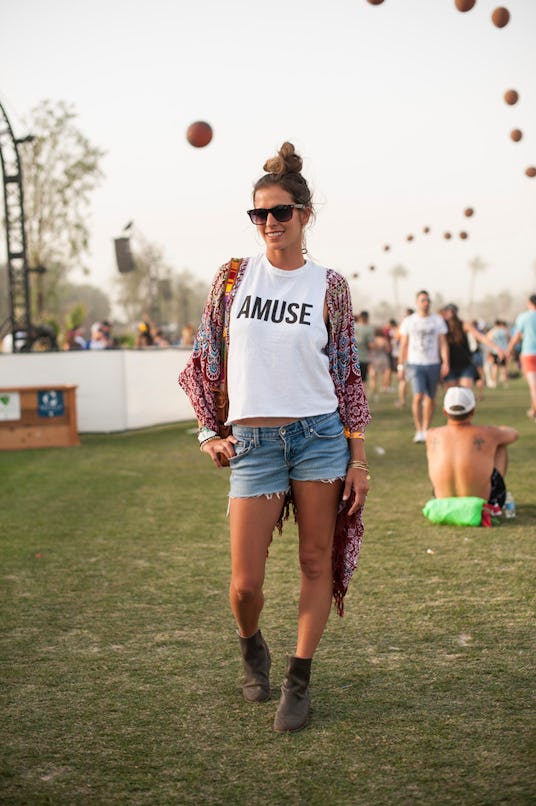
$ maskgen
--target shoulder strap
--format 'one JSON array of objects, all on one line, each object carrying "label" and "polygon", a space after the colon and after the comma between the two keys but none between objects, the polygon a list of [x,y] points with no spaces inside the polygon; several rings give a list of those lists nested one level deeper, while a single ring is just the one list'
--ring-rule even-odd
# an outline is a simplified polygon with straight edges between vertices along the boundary
[{"label": "shoulder strap", "polygon": [[231,258],[226,281],[224,299],[224,326],[222,336],[222,348],[221,381],[226,382],[227,358],[227,351],[226,347],[227,339],[227,328],[228,314],[227,310],[229,298],[235,282],[238,271],[242,263],[242,258]]},{"label": "shoulder strap", "polygon": [[242,262],[242,259],[236,258],[231,258],[228,271],[225,290],[225,298],[226,302],[229,295],[233,287],[236,277],[239,268]]}]

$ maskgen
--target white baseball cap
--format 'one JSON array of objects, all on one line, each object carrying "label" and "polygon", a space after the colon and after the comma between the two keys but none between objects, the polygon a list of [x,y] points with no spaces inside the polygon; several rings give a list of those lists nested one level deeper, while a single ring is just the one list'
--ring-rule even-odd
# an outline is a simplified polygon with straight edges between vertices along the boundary
[{"label": "white baseball cap", "polygon": [[460,415],[469,413],[476,407],[476,403],[474,395],[471,389],[463,387],[452,387],[447,390],[444,398],[444,402],[443,406],[446,413],[452,415]]}]

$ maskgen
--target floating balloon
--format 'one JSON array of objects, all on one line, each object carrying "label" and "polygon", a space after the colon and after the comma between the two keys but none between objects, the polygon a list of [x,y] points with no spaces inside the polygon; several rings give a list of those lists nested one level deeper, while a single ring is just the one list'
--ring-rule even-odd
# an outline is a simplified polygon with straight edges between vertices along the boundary
[{"label": "floating balloon", "polygon": [[510,19],[510,13],[507,8],[500,6],[493,11],[492,16],[492,21],[495,26],[499,28],[505,27],[508,23]]},{"label": "floating balloon", "polygon": [[209,144],[212,139],[213,134],[211,126],[207,123],[203,121],[196,121],[188,127],[186,135],[188,142],[193,146],[197,148],[202,148]]},{"label": "floating balloon", "polygon": [[374,265],[370,265],[369,267],[369,271],[373,271],[375,270],[375,266]]},{"label": "floating balloon", "polygon": [[526,170],[525,172],[528,177],[532,178],[536,177],[536,167],[533,166],[529,166]]},{"label": "floating balloon", "polygon": [[521,130],[519,129],[513,129],[510,134],[511,139],[515,142],[519,142],[521,140],[523,135]]},{"label": "floating balloon", "polygon": [[469,207],[465,209],[464,214],[467,217],[471,217],[474,213],[474,209],[470,207]]},{"label": "floating balloon", "polygon": [[462,231],[459,233],[459,237],[462,239],[466,239],[468,238],[468,234],[466,231]]},{"label": "floating balloon", "polygon": [[358,273],[354,273],[351,275],[352,279],[356,279],[360,276],[359,275]]},{"label": "floating balloon", "polygon": [[509,105],[515,105],[519,99],[519,95],[517,91],[513,89],[505,91],[504,98],[505,102]]},{"label": "floating balloon", "polygon": [[471,10],[474,6],[477,0],[455,0],[455,4],[457,9],[462,12],[466,12]]},{"label": "floating balloon", "polygon": [[408,242],[413,241],[414,237],[412,234],[408,234],[410,235],[407,235],[406,239]]},{"label": "floating balloon", "polygon": [[450,232],[446,231],[444,234],[444,238],[448,240],[451,239],[452,236]]},{"label": "floating balloon", "polygon": [[383,248],[386,252],[390,250],[390,245],[386,244]]},{"label": "floating balloon", "polygon": [[368,2],[372,5],[379,5],[383,3],[385,1],[383,0],[368,0]]},{"label": "floating balloon", "polygon": [[425,234],[429,234],[430,230],[430,227],[426,226],[424,227],[423,228],[423,233]]}]

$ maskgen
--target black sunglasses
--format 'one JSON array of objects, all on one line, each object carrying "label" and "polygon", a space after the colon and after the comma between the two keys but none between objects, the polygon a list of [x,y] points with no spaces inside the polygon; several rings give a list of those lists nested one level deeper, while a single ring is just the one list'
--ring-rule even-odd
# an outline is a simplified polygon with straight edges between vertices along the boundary
[{"label": "black sunglasses", "polygon": [[294,209],[305,209],[306,205],[302,204],[280,204],[268,209],[266,208],[257,208],[246,211],[253,224],[258,225],[266,224],[269,213],[280,223],[291,221]]}]

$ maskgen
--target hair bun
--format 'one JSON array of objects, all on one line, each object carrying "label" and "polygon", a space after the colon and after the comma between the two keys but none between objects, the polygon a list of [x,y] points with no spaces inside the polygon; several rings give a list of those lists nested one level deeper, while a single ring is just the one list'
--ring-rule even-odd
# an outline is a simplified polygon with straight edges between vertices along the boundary
[{"label": "hair bun", "polygon": [[302,159],[295,151],[294,145],[286,140],[279,150],[277,156],[271,158],[266,161],[263,168],[266,172],[280,176],[290,173],[300,174],[303,163]]}]

